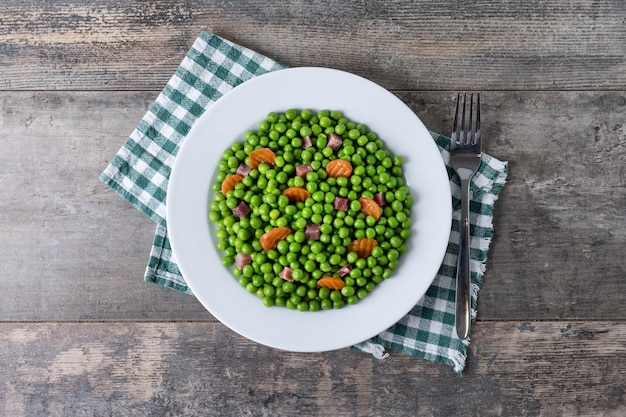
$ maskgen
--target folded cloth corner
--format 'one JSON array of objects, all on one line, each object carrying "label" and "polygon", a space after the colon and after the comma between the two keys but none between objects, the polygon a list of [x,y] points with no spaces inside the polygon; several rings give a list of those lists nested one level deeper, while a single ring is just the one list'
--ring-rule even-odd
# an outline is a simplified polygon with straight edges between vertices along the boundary
[{"label": "folded cloth corner", "polygon": [[[203,30],[199,35],[178,68],[137,126],[101,174],[100,179],[134,207],[157,223],[154,239],[144,279],[150,282],[182,292],[192,294],[179,270],[168,239],[165,206],[169,176],[179,148],[196,120],[225,93],[245,81],[265,73],[286,67],[263,55]],[[438,146],[448,170],[452,192],[453,222],[446,254],[436,277],[427,292],[413,309],[395,325],[370,340],[353,346],[354,350],[372,353],[376,357],[385,358],[385,348],[452,366],[460,374],[465,366],[468,342],[457,338],[454,326],[455,302],[455,273],[458,248],[460,213],[460,191],[458,178],[449,165],[449,138],[431,131],[432,138]],[[481,168],[472,180],[471,229],[471,245],[472,313],[475,318],[477,295],[481,285],[489,247],[493,233],[493,207],[506,180],[508,164],[483,153]]]}]

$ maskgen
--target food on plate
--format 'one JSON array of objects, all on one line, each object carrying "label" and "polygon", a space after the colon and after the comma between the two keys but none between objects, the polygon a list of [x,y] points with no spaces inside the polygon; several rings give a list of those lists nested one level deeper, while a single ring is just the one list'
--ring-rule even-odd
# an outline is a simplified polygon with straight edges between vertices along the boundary
[{"label": "food on plate", "polygon": [[316,284],[318,288],[328,288],[334,290],[340,290],[345,286],[345,282],[340,278],[330,276],[326,276],[319,279]]},{"label": "food on plate", "polygon": [[403,174],[403,159],[386,149],[383,140],[363,124],[350,121],[339,111],[318,111],[289,109],[281,113],[273,112],[260,122],[257,130],[247,132],[243,141],[236,142],[224,151],[219,163],[213,198],[209,206],[209,219],[216,224],[217,249],[223,252],[222,263],[231,269],[245,290],[260,297],[265,306],[284,306],[302,311],[314,311],[337,308],[357,303],[372,291],[385,279],[392,277],[401,257],[407,250],[407,240],[410,236],[412,199]]},{"label": "food on plate", "polygon": [[262,247],[266,252],[276,248],[279,242],[285,238],[293,232],[287,227],[277,227],[270,230],[265,233],[260,237],[259,241]]},{"label": "food on plate", "polygon": [[289,187],[281,193],[288,198],[290,203],[304,202],[306,199],[311,197],[311,195],[305,188],[301,187]]},{"label": "food on plate", "polygon": [[242,175],[238,174],[234,174],[227,176],[222,182],[221,187],[221,191],[223,195],[226,195],[229,191],[233,190],[236,184],[242,181],[243,177]]},{"label": "food on plate", "polygon": [[372,216],[375,220],[379,219],[381,212],[381,206],[373,199],[365,197],[362,197],[357,200],[361,206],[360,211],[367,216]]},{"label": "food on plate", "polygon": [[360,238],[353,241],[348,245],[347,249],[348,253],[353,252],[357,254],[358,258],[367,258],[371,255],[373,250],[378,244],[377,240],[373,238],[369,238]]},{"label": "food on plate", "polygon": [[344,160],[340,159],[334,159],[336,160],[329,161],[326,167],[326,172],[328,176],[336,178],[343,177],[350,177],[352,170],[352,166],[349,161]]},{"label": "food on plate", "polygon": [[249,167],[252,169],[256,168],[262,163],[266,163],[270,165],[274,165],[276,156],[273,151],[267,148],[260,148],[262,149],[257,149],[249,153]]}]

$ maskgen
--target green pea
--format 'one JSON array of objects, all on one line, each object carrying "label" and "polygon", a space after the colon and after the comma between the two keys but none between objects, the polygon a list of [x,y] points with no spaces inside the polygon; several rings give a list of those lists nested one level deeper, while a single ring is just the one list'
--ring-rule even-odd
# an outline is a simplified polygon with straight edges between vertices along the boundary
[{"label": "green pea", "polygon": [[251,282],[257,289],[262,286],[264,285],[264,280],[262,276],[258,275],[250,276],[244,272],[244,274],[250,278],[251,276]]},{"label": "green pea", "polygon": [[394,194],[396,200],[401,201],[405,201],[407,197],[406,191],[404,189],[400,188],[401,189],[396,190]]},{"label": "green pea", "polygon": [[342,299],[342,295],[340,291],[336,290],[332,290],[330,293],[330,297],[329,295],[330,300],[335,301],[339,301]]},{"label": "green pea", "polygon": [[339,135],[343,135],[346,131],[346,126],[342,124],[336,124],[334,128],[334,132]]},{"label": "green pea", "polygon": [[344,286],[341,290],[341,294],[345,297],[349,297],[355,294],[355,290],[354,287],[350,286]]},{"label": "green pea", "polygon": [[395,228],[399,226],[399,224],[398,220],[394,217],[388,217],[387,220],[387,225],[391,228]]},{"label": "green pea", "polygon": [[350,263],[355,263],[359,258],[358,259],[358,254],[355,252],[349,252],[346,257],[349,264]]},{"label": "green pea", "polygon": [[313,201],[320,202],[324,201],[325,197],[325,193],[322,191],[317,191],[312,194]]},{"label": "green pea", "polygon": [[357,229],[364,229],[365,227],[365,223],[362,218],[357,218],[354,222],[354,227]]},{"label": "green pea", "polygon": [[403,243],[403,239],[401,237],[397,236],[392,236],[389,241],[392,247],[397,248]]},{"label": "green pea", "polygon": [[318,294],[321,299],[326,299],[330,297],[331,290],[327,288],[323,287],[324,288],[320,288]]},{"label": "green pea", "polygon": [[292,282],[286,281],[282,283],[282,289],[285,293],[290,294],[294,292],[295,290],[295,286]]}]

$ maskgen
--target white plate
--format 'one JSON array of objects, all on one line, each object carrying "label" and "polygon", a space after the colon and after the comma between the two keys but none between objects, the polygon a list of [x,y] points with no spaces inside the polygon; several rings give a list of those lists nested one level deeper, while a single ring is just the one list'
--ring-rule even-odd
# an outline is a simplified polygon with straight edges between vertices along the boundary
[{"label": "white plate", "polygon": [[[405,315],[427,291],[443,259],[449,237],[451,221],[451,199],[449,181],[440,153],[426,128],[416,115],[398,98],[377,84],[358,76],[343,71],[321,68],[292,68],[265,74],[244,83],[228,92],[204,113],[194,125],[179,152],[170,178],[167,199],[167,224],[172,247],[181,272],[196,297],[210,313],[224,324],[241,335],[264,345],[289,351],[312,352],[339,349],[367,340],[388,328]],[[411,215],[413,222],[409,248],[392,278],[384,281],[362,301],[338,310],[302,312],[281,307],[266,308],[257,296],[246,292],[228,268],[222,266],[214,235],[214,224],[209,225],[208,205],[212,197],[211,185],[215,181],[216,167],[223,151],[234,141],[242,141],[247,130],[255,129],[270,111],[283,111],[289,108],[339,110],[350,120],[365,124],[382,138],[392,153],[405,157],[404,168],[411,194],[415,200]]]}]

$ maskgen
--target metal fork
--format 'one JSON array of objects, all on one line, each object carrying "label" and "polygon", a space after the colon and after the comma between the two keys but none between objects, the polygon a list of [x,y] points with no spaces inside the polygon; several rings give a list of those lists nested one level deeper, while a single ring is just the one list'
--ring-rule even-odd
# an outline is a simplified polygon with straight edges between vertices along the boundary
[{"label": "metal fork", "polygon": [[[481,158],[480,93],[476,94],[475,127],[473,127],[474,93],[470,95],[468,120],[466,125],[466,110],[467,94],[458,94],[457,96],[455,113],[451,137],[450,152],[450,159],[451,165],[461,180],[461,217],[459,251],[457,262],[456,309],[456,326],[457,334],[460,339],[467,339],[469,335],[471,317],[470,310],[470,228],[469,222],[470,181],[480,166]],[[459,127],[459,110],[462,99],[462,105],[460,125]]]}]

